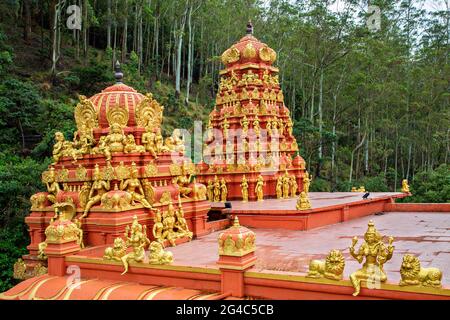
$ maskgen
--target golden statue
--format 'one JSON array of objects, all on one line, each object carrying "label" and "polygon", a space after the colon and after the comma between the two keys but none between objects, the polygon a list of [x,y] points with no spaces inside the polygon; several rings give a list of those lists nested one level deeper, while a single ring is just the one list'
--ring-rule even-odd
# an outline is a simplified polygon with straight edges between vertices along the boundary
[{"label": "golden statue", "polygon": [[146,227],[138,223],[137,216],[133,216],[133,222],[131,228],[127,225],[124,235],[126,242],[127,247],[132,247],[133,251],[121,257],[121,260],[123,264],[125,269],[122,274],[122,275],[128,272],[129,264],[130,261],[143,262],[145,255],[145,247],[149,245],[151,241],[147,238],[146,231]]},{"label": "golden statue", "polygon": [[243,133],[246,134],[248,133],[249,126],[249,122],[245,114],[244,117],[241,119],[240,124],[241,124]]},{"label": "golden statue", "polygon": [[184,211],[182,207],[181,200],[181,198],[178,198],[179,203],[178,208],[175,212],[176,221],[174,225],[174,226],[177,230],[177,233],[178,237],[183,237],[187,236],[191,241],[193,234],[189,229],[184,215]]},{"label": "golden statue", "polygon": [[91,151],[92,146],[96,143],[95,142],[93,135],[93,129],[86,126],[86,124],[82,124],[78,131],[75,131],[73,140],[74,142],[74,146],[79,150],[81,154],[89,154]]},{"label": "golden statue", "polygon": [[290,179],[291,196],[291,197],[295,198],[297,196],[297,192],[298,188],[296,176],[294,174]]},{"label": "golden statue", "polygon": [[153,132],[151,127],[146,127],[145,131],[146,130],[141,139],[146,151],[150,152],[152,156],[156,159],[158,158],[156,151],[155,139],[156,137],[155,133]]},{"label": "golden statue", "polygon": [[291,117],[288,117],[287,124],[287,131],[289,136],[292,136],[293,134],[293,124],[291,119],[289,118]]},{"label": "golden statue", "polygon": [[110,190],[110,181],[103,181],[102,176],[99,167],[97,163],[94,170],[94,181],[90,190],[88,197],[88,201],[84,209],[84,212],[80,219],[85,218],[92,206],[100,202],[102,197],[106,192]]},{"label": "golden statue", "polygon": [[358,270],[350,275],[350,279],[355,291],[352,295],[356,296],[360,293],[361,281],[370,281],[370,283],[377,282],[384,282],[388,279],[382,266],[393,257],[394,246],[392,246],[393,241],[393,237],[389,237],[389,241],[387,246],[382,240],[382,236],[378,232],[375,227],[373,221],[369,221],[367,230],[364,236],[364,242],[361,246],[358,251],[355,250],[355,246],[359,239],[356,236],[353,238],[351,247],[349,248],[351,256],[361,263],[366,259],[361,269]]},{"label": "golden statue", "polygon": [[161,211],[158,209],[155,210],[154,219],[154,224],[152,230],[153,237],[158,241],[162,242],[162,236],[164,227],[162,222],[162,218]]},{"label": "golden statue", "polygon": [[225,179],[223,177],[221,180],[221,187],[220,185],[221,191],[221,202],[225,202],[227,201],[227,197],[228,191]]},{"label": "golden statue", "polygon": [[352,187],[351,190],[351,192],[357,192],[359,191],[355,188],[357,187]]},{"label": "golden statue", "polygon": [[168,150],[169,151],[174,152],[178,152],[184,154],[185,151],[184,140],[179,129],[174,129],[171,136],[166,139],[165,141],[165,145]]},{"label": "golden statue", "polygon": [[270,121],[269,120],[266,124],[266,129],[268,137],[272,137],[273,135],[272,126]]},{"label": "golden statue", "polygon": [[173,181],[175,183],[179,186],[179,191],[181,195],[185,198],[188,198],[192,191],[192,187],[188,186],[192,183],[194,176],[193,174],[189,174],[188,169],[188,165],[185,161],[181,167],[181,174],[174,178]]},{"label": "golden statue", "polygon": [[240,185],[241,187],[242,196],[243,202],[248,202],[248,186],[249,188],[248,182],[245,175],[243,175],[242,181]]},{"label": "golden statue", "polygon": [[51,203],[55,203],[56,201],[56,196],[61,190],[59,183],[56,180],[56,174],[55,170],[52,166],[48,172],[48,175],[46,183],[48,193],[47,198]]},{"label": "golden statue", "polygon": [[126,243],[125,242],[122,238],[118,237],[114,239],[114,243],[113,247],[109,247],[105,249],[105,252],[103,258],[107,260],[110,260],[121,261],[122,257],[125,256],[127,249]]},{"label": "golden statue", "polygon": [[401,192],[405,193],[409,193],[410,191],[409,184],[408,186],[408,181],[407,179],[403,179],[402,182],[402,187]]},{"label": "golden statue", "polygon": [[99,140],[98,144],[96,147],[92,148],[91,153],[95,155],[98,154],[103,154],[105,157],[107,162],[109,162],[111,159],[111,152],[106,142],[106,136],[101,136]]},{"label": "golden statue", "polygon": [[310,178],[309,173],[306,171],[303,178],[303,191],[308,194],[309,192],[310,184],[312,180],[312,178]]},{"label": "golden statue", "polygon": [[406,254],[403,258],[401,267],[400,271],[401,277],[399,284],[401,286],[423,286],[439,288],[441,287],[442,273],[440,269],[431,267],[429,268],[422,268],[420,264],[420,260],[414,255]]},{"label": "golden statue", "polygon": [[156,152],[158,153],[170,151],[164,144],[164,140],[162,135],[161,133],[161,129],[159,126],[156,130],[155,138],[155,142]]},{"label": "golden statue", "polygon": [[225,139],[226,138],[228,137],[228,131],[230,127],[230,125],[226,117],[223,121],[222,126]]},{"label": "golden statue", "polygon": [[254,120],[253,123],[253,129],[254,131],[257,136],[260,135],[260,124],[258,116],[256,115]]},{"label": "golden statue", "polygon": [[280,175],[277,179],[276,189],[276,193],[277,199],[282,199],[283,197],[283,177]]},{"label": "golden statue", "polygon": [[255,193],[257,196],[257,200],[259,201],[263,201],[264,195],[264,190],[263,192],[264,184],[264,180],[262,176],[260,174],[257,179],[257,182],[255,188]]},{"label": "golden statue", "polygon": [[114,153],[117,152],[123,152],[127,141],[127,137],[125,135],[123,131],[123,128],[117,123],[113,123],[110,127],[110,131],[106,137],[105,142],[106,146],[108,146],[110,152]]},{"label": "golden statue", "polygon": [[302,191],[297,201],[296,208],[298,210],[307,210],[311,209],[311,205],[308,195],[305,191]]},{"label": "golden statue", "polygon": [[360,186],[358,190],[356,191],[361,192],[366,192],[365,187],[364,186]]},{"label": "golden statue", "polygon": [[148,259],[149,264],[156,264],[160,265],[165,264],[169,264],[173,262],[173,256],[172,252],[168,251],[165,251],[161,243],[156,241],[152,241],[149,247],[149,261]]},{"label": "golden statue", "polygon": [[65,138],[62,132],[56,132],[54,136],[56,141],[53,147],[53,153],[52,151],[54,163],[53,161],[52,165],[55,165],[60,159],[64,154],[64,146]]},{"label": "golden statue", "polygon": [[287,171],[286,171],[282,179],[283,191],[283,198],[288,199],[289,197],[290,180],[291,180],[289,176]]},{"label": "golden statue", "polygon": [[163,222],[163,231],[161,239],[162,240],[159,242],[163,243],[167,239],[172,246],[176,246],[175,239],[176,241],[177,235],[174,230],[175,224],[175,210],[172,203],[170,201],[167,211],[165,211],[164,210],[162,224]]},{"label": "golden statue", "polygon": [[207,191],[208,200],[211,202],[213,202],[214,197],[213,192],[214,187],[213,182],[212,180],[208,180]]},{"label": "golden statue", "polygon": [[215,176],[214,181],[214,190],[213,188],[214,199],[213,197],[214,202],[220,202],[220,198],[221,188],[220,190],[221,186],[219,180],[217,176]]},{"label": "golden statue", "polygon": [[337,250],[331,250],[327,256],[325,260],[311,260],[309,265],[309,269],[307,277],[314,278],[322,278],[322,277],[333,280],[342,281],[345,264],[345,260],[341,251]]},{"label": "golden statue", "polygon": [[132,198],[131,199],[133,207],[136,201],[140,203],[147,208],[153,208],[147,200],[146,200],[144,191],[141,183],[138,177],[138,169],[133,161],[130,172],[130,178],[125,180],[121,180],[120,185],[120,190],[125,190],[131,194]]},{"label": "golden statue", "polygon": [[124,150],[125,153],[134,153],[136,152],[143,153],[146,151],[144,146],[136,144],[134,137],[132,134],[129,134],[126,139]]}]

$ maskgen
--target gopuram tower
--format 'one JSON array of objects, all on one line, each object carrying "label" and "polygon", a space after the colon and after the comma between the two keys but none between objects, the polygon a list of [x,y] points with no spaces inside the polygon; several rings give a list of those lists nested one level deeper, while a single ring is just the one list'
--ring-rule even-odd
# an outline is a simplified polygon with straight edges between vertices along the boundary
[{"label": "gopuram tower", "polygon": [[161,129],[164,108],[148,92],[145,96],[122,82],[123,75],[117,62],[115,75],[117,83],[89,98],[82,96],[73,111],[77,127],[73,140],[67,140],[62,132],[56,132],[53,150],[53,162],[42,175],[42,180],[47,190],[33,195],[31,199],[31,213],[26,219],[32,243],[27,247],[29,252],[17,266],[22,269],[21,277],[26,278],[35,275],[37,271],[47,267],[47,254],[54,252],[49,250],[50,246],[67,242],[74,238],[82,250],[94,247],[113,244],[116,238],[123,236],[132,221],[140,222],[150,240],[159,242],[164,247],[181,243],[206,233],[206,220],[210,205],[206,198],[206,189],[204,185],[195,182],[195,166],[184,154],[185,149],[179,130],[174,130],[170,137],[162,138]]},{"label": "gopuram tower", "polygon": [[298,152],[299,148],[293,133],[293,125],[288,108],[284,105],[284,96],[280,86],[278,74],[279,69],[273,66],[276,59],[276,52],[253,36],[253,25],[249,22],[247,26],[247,34],[223,53],[221,59],[226,68],[220,71],[221,77],[214,109],[209,116],[208,131],[203,153],[203,161],[196,167],[199,181],[207,185],[209,200],[213,202],[240,199],[244,201],[260,200],[273,197],[282,198],[292,197],[302,190],[302,180],[305,173],[305,162]]}]

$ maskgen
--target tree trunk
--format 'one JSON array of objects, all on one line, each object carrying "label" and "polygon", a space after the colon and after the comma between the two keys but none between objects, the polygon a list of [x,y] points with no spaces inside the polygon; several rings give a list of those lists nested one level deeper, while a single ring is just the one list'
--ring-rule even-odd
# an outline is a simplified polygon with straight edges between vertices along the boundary
[{"label": "tree trunk", "polygon": [[111,28],[112,24],[111,20],[111,0],[107,0],[107,48],[111,48]]},{"label": "tree trunk", "polygon": [[125,16],[122,39],[122,54],[121,59],[122,63],[124,62],[126,57],[127,51],[127,43],[128,23],[128,0],[124,0],[125,2],[125,7],[124,11]]},{"label": "tree trunk", "polygon": [[24,8],[24,28],[23,39],[24,39],[26,43],[30,43],[31,27],[31,0],[24,0],[23,4]]},{"label": "tree trunk", "polygon": [[180,27],[177,34],[177,49],[176,62],[175,87],[176,95],[177,99],[180,95],[181,91],[181,72],[182,56],[182,52],[183,36],[187,15],[187,14],[189,7],[189,0],[186,0],[185,9],[181,19],[181,22]]}]

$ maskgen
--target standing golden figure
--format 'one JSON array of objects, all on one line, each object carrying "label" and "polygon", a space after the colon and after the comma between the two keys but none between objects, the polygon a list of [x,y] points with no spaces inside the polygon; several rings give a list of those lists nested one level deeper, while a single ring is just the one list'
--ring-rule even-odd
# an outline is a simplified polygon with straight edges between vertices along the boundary
[{"label": "standing golden figure", "polygon": [[242,199],[243,199],[242,202],[248,202],[248,186],[249,188],[248,182],[245,175],[243,175],[242,181],[240,187],[241,185]]},{"label": "standing golden figure", "polygon": [[288,175],[287,171],[286,171],[282,178],[283,193],[283,197],[284,199],[288,199],[289,197],[290,179],[289,175]]},{"label": "standing golden figure", "polygon": [[308,194],[309,192],[310,184],[312,180],[312,177],[310,178],[309,174],[306,170],[304,177],[303,178],[303,191],[307,193]]},{"label": "standing golden figure", "polygon": [[280,175],[277,179],[276,189],[276,193],[277,199],[282,199],[283,197],[283,176]]},{"label": "standing golden figure", "polygon": [[295,175],[292,175],[290,178],[291,197],[295,198],[297,196],[297,192],[298,188],[296,177]]},{"label": "standing golden figure", "polygon": [[221,187],[220,182],[217,176],[215,176],[214,181],[214,188],[213,190],[214,196],[213,198],[214,202],[220,202]]},{"label": "standing golden figure", "polygon": [[384,264],[391,259],[395,248],[392,245],[394,239],[393,237],[389,237],[387,246],[382,240],[382,236],[377,231],[372,220],[370,220],[368,224],[368,228],[364,236],[364,241],[357,252],[355,246],[359,239],[355,236],[352,240],[352,244],[350,248],[349,247],[351,256],[361,263],[366,259],[361,269],[356,271],[349,276],[352,284],[355,289],[353,296],[357,296],[360,292],[361,284],[362,279],[370,285],[378,284],[387,280],[386,274],[383,268]]},{"label": "standing golden figure", "polygon": [[228,191],[225,179],[223,177],[221,180],[221,187],[220,185],[221,191],[221,202],[225,202],[227,201],[227,197]]},{"label": "standing golden figure", "polygon": [[257,197],[257,201],[263,201],[264,199],[264,190],[263,192],[264,185],[264,180],[262,176],[263,175],[259,175],[257,179],[257,182],[255,188],[255,193]]}]

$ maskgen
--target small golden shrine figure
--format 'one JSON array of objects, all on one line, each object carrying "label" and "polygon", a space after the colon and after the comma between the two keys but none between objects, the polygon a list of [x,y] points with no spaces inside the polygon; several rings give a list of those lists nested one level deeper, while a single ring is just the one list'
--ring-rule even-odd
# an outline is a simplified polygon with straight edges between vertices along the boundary
[{"label": "small golden shrine figure", "polygon": [[410,190],[409,186],[408,181],[407,179],[403,179],[402,181],[402,185],[401,192],[405,193],[409,193],[410,191]]},{"label": "small golden shrine figure", "polygon": [[384,264],[391,259],[395,248],[392,245],[394,238],[389,236],[387,245],[382,241],[382,237],[376,229],[372,220],[368,221],[368,227],[366,232],[364,235],[364,242],[357,251],[355,247],[358,241],[356,235],[352,240],[352,245],[349,247],[351,256],[361,263],[365,260],[363,267],[350,275],[350,279],[352,284],[355,289],[353,295],[356,296],[360,293],[361,281],[366,281],[368,288],[379,288],[380,282],[386,282],[387,278],[386,274],[383,268]]},{"label": "small golden shrine figure", "polygon": [[297,210],[307,210],[311,209],[311,205],[308,195],[305,191],[302,191],[300,194],[299,198],[298,198],[296,206]]}]

